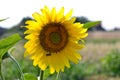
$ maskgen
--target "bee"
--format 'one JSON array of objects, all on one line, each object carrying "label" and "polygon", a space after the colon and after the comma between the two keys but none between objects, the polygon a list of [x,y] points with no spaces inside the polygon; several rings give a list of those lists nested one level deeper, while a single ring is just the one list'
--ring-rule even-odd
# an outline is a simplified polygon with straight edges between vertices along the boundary
[{"label": "bee", "polygon": [[52,53],[48,52],[47,51],[46,56],[51,56],[51,54]]}]

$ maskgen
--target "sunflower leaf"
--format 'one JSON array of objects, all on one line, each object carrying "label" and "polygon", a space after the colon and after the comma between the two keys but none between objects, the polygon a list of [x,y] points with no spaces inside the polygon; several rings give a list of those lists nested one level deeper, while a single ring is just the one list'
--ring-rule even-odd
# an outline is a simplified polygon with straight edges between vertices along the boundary
[{"label": "sunflower leaf", "polygon": [[89,28],[94,27],[101,23],[101,21],[97,21],[93,22],[88,22],[84,24],[83,28]]},{"label": "sunflower leaf", "polygon": [[48,67],[44,72],[44,79],[46,79],[50,76],[50,72]]},{"label": "sunflower leaf", "polygon": [[38,80],[37,77],[38,76],[33,75],[35,74],[29,73],[24,73],[24,80]]},{"label": "sunflower leaf", "polygon": [[1,22],[9,18],[10,17],[4,19],[0,19],[0,23]]},{"label": "sunflower leaf", "polygon": [[0,41],[0,49],[6,47],[7,47],[14,44],[18,42],[21,38],[19,35],[20,34],[13,34],[13,35],[1,40]]},{"label": "sunflower leaf", "polygon": [[3,57],[11,47],[21,39],[21,38],[18,34],[14,34],[14,35],[8,37],[4,39],[0,40],[0,63],[2,61]]}]

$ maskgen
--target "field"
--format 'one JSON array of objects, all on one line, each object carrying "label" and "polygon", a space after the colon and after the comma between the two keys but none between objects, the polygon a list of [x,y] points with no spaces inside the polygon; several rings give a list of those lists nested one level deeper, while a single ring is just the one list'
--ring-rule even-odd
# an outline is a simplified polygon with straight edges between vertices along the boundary
[{"label": "field", "polygon": [[[119,32],[102,32],[97,31],[93,32],[90,32],[88,37],[86,41],[86,47],[81,51],[80,52],[83,57],[83,61],[85,61],[95,64],[99,67],[101,62],[101,59],[106,56],[106,55],[110,53],[114,50],[120,50],[120,37]],[[93,75],[87,78],[89,80],[120,80],[120,78],[117,77],[117,78],[109,76],[108,76],[101,74],[97,75],[99,74],[95,75]],[[120,59],[120,54],[119,57]],[[119,71],[120,73],[120,68]]]},{"label": "field", "polygon": [[[103,67],[106,65],[102,65],[102,60],[105,60],[105,58],[108,54],[112,54],[115,53],[116,55],[116,51],[120,52],[120,38],[119,31],[104,32],[100,31],[96,31],[92,32],[89,32],[89,36],[86,38],[85,42],[85,48],[83,50],[79,51],[82,57],[82,61],[77,65],[75,65],[71,63],[72,65],[70,69],[66,69],[65,72],[66,73],[61,73],[60,78],[62,78],[58,80],[120,80],[120,70],[119,68],[117,71],[119,74],[116,75],[113,70],[113,73],[115,74],[107,74],[111,71],[104,70],[107,69]],[[18,43],[17,43],[15,47],[16,49],[12,54],[19,62],[22,67],[23,72],[30,72],[35,74],[38,75],[39,71],[38,67],[33,67],[32,65],[32,61],[31,61],[27,58],[25,58],[23,57],[24,49],[23,47],[25,40],[23,40]],[[11,80],[13,80],[15,79],[13,78],[18,78],[19,72],[16,71],[18,70],[14,67],[15,65],[9,60],[11,59],[5,59],[3,63],[4,69],[3,67],[4,74],[8,74],[6,76],[6,80],[10,80],[8,77],[10,77],[11,75]],[[53,79],[55,75],[50,75],[47,80],[53,80]],[[120,53],[118,54],[119,58],[120,58]],[[17,73],[13,75],[12,75],[13,73]],[[112,59],[113,58],[109,59],[112,60]],[[119,62],[118,64],[120,64]],[[11,71],[12,70],[14,71]]]},{"label": "field", "polygon": [[90,32],[88,38],[86,39],[86,43],[85,48],[81,51],[82,57],[83,55],[83,60],[100,61],[99,60],[100,58],[106,55],[106,54],[111,52],[112,50],[117,49],[119,50],[120,48],[120,35],[119,34],[120,32],[103,32],[97,31],[95,32]]}]

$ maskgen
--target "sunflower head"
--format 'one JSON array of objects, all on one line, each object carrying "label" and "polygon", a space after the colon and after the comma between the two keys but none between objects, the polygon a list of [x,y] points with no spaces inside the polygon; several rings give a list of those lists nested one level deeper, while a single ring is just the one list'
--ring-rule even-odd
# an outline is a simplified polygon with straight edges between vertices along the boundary
[{"label": "sunflower head", "polygon": [[32,17],[35,19],[26,21],[27,26],[26,27],[28,30],[25,31],[25,34],[29,34],[24,38],[28,39],[28,43],[27,41],[25,45],[24,44],[25,49],[26,47],[25,56],[30,56],[30,57],[33,61],[33,65],[36,66],[38,65],[41,69],[41,70],[45,70],[48,66],[50,69],[50,73],[58,72],[63,71],[64,71],[65,66],[69,68],[70,67],[70,63],[69,62],[71,61],[75,63],[78,63],[81,58],[80,54],[79,54],[78,50],[82,49],[84,46],[84,45],[77,42],[80,40],[81,40],[87,36],[88,34],[85,32],[88,30],[83,28],[83,24],[79,23],[73,23],[75,22],[75,18],[70,18],[72,14],[73,11],[71,9],[65,16],[64,13],[64,7],[62,7],[57,13],[56,8],[52,8],[51,11],[46,5],[42,10],[41,8],[41,13],[36,13],[38,12],[33,13]]}]

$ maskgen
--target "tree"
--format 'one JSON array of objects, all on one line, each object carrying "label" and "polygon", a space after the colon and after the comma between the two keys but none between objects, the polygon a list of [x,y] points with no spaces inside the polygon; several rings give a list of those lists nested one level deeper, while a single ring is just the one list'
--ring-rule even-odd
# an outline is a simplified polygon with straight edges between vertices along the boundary
[{"label": "tree", "polygon": [[89,22],[91,21],[87,18],[83,16],[79,17],[76,17],[76,21],[74,22],[79,22],[84,23]]}]

